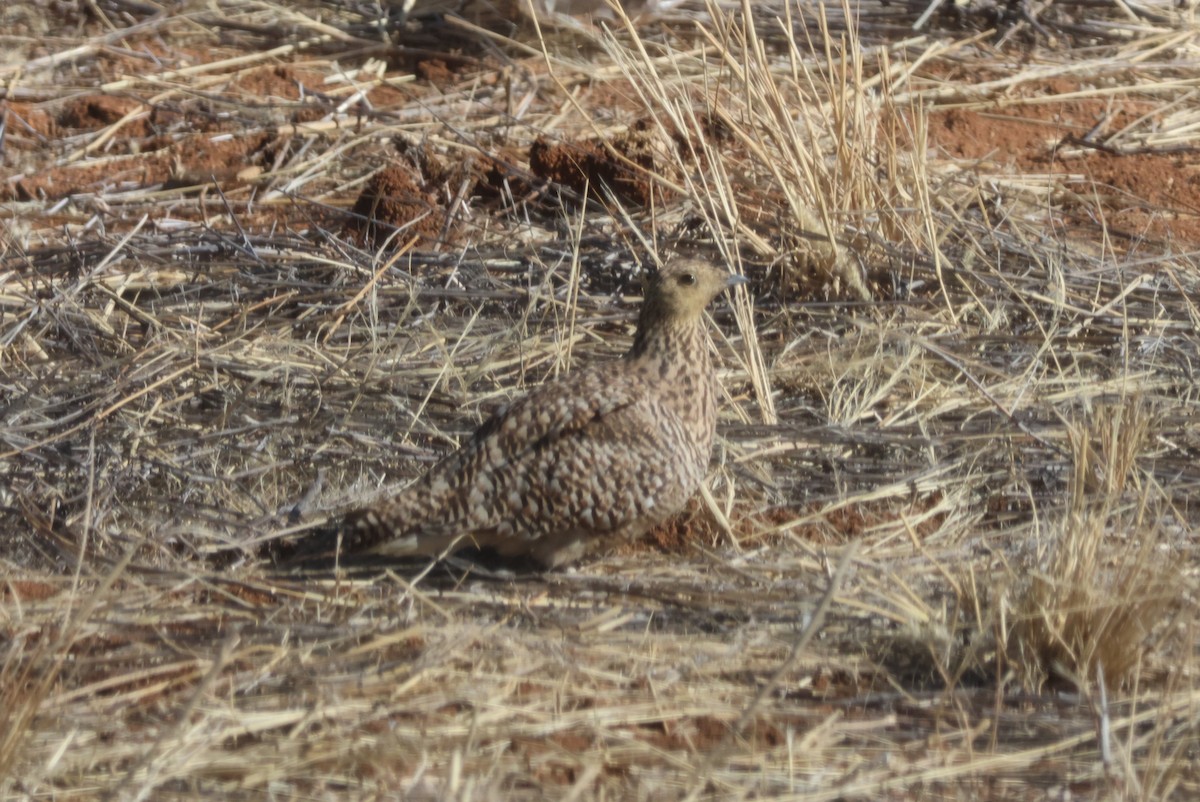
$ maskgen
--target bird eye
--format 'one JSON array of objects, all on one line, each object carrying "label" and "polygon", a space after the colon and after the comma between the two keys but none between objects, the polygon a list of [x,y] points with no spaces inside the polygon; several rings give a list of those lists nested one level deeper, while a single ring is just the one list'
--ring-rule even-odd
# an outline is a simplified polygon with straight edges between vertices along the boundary
[{"label": "bird eye", "polygon": [[678,278],[678,284],[685,286],[691,286],[696,284],[697,279],[694,273],[683,273]]}]

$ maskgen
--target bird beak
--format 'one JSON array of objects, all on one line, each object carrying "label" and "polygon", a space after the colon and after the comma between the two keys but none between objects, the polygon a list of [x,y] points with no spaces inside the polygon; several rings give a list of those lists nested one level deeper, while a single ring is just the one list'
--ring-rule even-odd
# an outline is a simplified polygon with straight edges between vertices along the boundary
[{"label": "bird beak", "polygon": [[748,278],[746,276],[738,274],[731,274],[726,281],[726,288],[732,288],[748,282]]}]

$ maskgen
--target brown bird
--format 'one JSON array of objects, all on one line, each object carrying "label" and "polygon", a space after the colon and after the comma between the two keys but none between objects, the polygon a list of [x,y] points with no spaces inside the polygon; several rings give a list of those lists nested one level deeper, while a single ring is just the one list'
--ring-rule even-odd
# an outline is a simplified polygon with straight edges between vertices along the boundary
[{"label": "brown bird", "polygon": [[347,516],[339,534],[343,553],[397,556],[436,556],[464,547],[490,548],[506,557],[526,556],[548,569],[574,561],[593,549],[634,539],[681,509],[705,476],[715,429],[717,384],[710,358],[703,315],[706,306],[723,290],[746,280],[704,261],[680,258],[649,275],[633,345],[622,359],[593,366],[539,387],[496,413],[463,446],[398,495]]}]

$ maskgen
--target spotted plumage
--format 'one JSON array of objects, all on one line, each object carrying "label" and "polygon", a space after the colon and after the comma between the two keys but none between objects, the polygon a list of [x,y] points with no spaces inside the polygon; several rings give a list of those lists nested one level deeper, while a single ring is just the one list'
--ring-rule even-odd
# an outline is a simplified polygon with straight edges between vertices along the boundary
[{"label": "spotted plumage", "polygon": [[504,556],[528,556],[549,568],[573,561],[595,548],[635,538],[679,510],[699,486],[708,465],[715,426],[717,385],[709,354],[703,311],[724,288],[743,280],[704,261],[679,259],[649,276],[633,345],[623,358],[584,369],[535,389],[491,417],[464,445],[399,494],[348,516],[341,529],[342,552],[397,556],[438,555],[464,546],[490,548]]}]

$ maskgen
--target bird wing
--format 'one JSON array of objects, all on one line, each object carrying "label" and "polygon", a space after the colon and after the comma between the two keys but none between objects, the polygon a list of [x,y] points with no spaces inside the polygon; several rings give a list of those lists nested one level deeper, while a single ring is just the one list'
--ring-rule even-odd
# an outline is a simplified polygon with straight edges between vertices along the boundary
[{"label": "bird wing", "polygon": [[351,551],[379,550],[394,554],[426,554],[439,552],[450,539],[472,533],[485,535],[513,515],[509,498],[533,491],[543,495],[552,491],[545,486],[555,463],[591,462],[588,473],[605,472],[612,455],[633,444],[620,444],[621,433],[635,427],[625,426],[625,417],[645,414],[653,404],[646,387],[617,362],[598,366],[541,387],[496,413],[459,449],[431,468],[428,473],[397,496],[352,516],[352,535],[344,545]]},{"label": "bird wing", "polygon": [[560,381],[544,385],[535,392],[519,399],[495,414],[479,428],[462,448],[443,461],[434,472],[444,465],[450,469],[470,473],[472,469],[504,470],[507,466],[521,462],[528,453],[543,449],[557,441],[598,425],[647,398],[646,385],[630,380],[627,373],[611,370],[611,363],[598,369],[583,371]]}]

